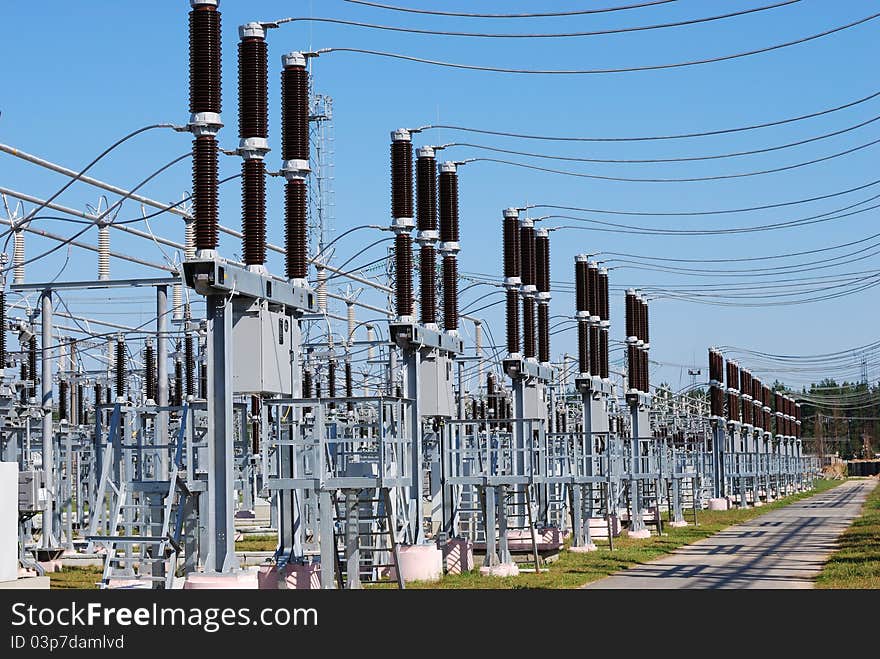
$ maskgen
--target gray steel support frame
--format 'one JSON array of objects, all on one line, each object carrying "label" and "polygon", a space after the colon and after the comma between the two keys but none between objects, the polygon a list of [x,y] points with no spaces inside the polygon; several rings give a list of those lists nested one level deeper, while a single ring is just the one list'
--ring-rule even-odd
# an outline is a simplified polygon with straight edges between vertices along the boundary
[{"label": "gray steel support frame", "polygon": [[206,295],[208,335],[207,352],[209,373],[207,399],[209,427],[208,439],[207,542],[205,572],[231,573],[240,567],[234,549],[233,470],[233,442],[232,337],[232,306],[224,295]]},{"label": "gray steel support frame", "polygon": [[719,418],[712,421],[712,430],[713,434],[712,439],[713,474],[712,487],[713,498],[720,498],[726,495],[724,462],[726,433],[723,420]]},{"label": "gray steel support frame", "polygon": [[52,360],[50,354],[53,338],[53,323],[52,290],[47,288],[43,291],[41,299],[42,346],[41,357],[41,388],[43,467],[45,475],[46,497],[43,516],[42,548],[48,549],[57,547],[58,542],[55,525],[55,502],[57,486],[55,476],[55,456],[52,412],[53,402]]},{"label": "gray steel support frame", "polygon": [[631,512],[630,531],[641,531],[646,528],[644,523],[641,498],[639,492],[639,479],[636,475],[640,473],[640,463],[642,440],[642,433],[650,430],[648,414],[641,402],[630,402],[631,424],[631,453],[630,506]]},{"label": "gray steel support frame", "polygon": [[416,545],[425,543],[422,500],[425,482],[424,473],[422,466],[424,449],[423,445],[420,400],[420,381],[421,349],[407,347],[402,349],[406,382],[406,396],[412,401],[409,412],[409,423],[412,442],[411,463],[410,469],[411,483],[409,494],[409,543]]}]

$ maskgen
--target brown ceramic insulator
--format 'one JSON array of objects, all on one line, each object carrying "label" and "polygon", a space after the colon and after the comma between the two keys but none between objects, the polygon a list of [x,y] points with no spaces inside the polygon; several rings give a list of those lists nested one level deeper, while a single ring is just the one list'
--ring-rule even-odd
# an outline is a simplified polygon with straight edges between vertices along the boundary
[{"label": "brown ceramic insulator", "polygon": [[261,408],[261,401],[259,396],[255,395],[251,397],[251,447],[252,455],[259,455],[260,451],[260,430]]},{"label": "brown ceramic insulator", "polygon": [[459,201],[458,178],[457,172],[451,171],[441,171],[439,178],[439,218],[440,240],[445,243],[459,241]]},{"label": "brown ceramic insulator", "polygon": [[750,403],[746,400],[742,398],[742,420],[744,424],[748,425],[752,425],[752,407]]},{"label": "brown ceramic insulator", "polygon": [[265,39],[257,37],[249,37],[239,42],[238,48],[239,102],[239,138],[257,137],[268,138],[268,53]]},{"label": "brown ceramic insulator", "polygon": [[520,349],[520,331],[518,293],[515,289],[506,291],[506,325],[507,347],[508,353],[518,353]]},{"label": "brown ceramic insulator", "polygon": [[625,330],[627,338],[630,337],[635,336],[635,317],[634,310],[635,296],[630,293],[626,293],[625,298]]},{"label": "brown ceramic insulator", "polygon": [[458,289],[457,260],[454,255],[447,255],[443,257],[442,266],[443,292],[443,313],[444,329],[448,331],[457,330],[458,326]]},{"label": "brown ceramic insulator", "polygon": [[607,273],[597,273],[597,282],[599,289],[598,299],[600,312],[600,320],[605,321],[610,321],[609,304],[609,296],[608,277]]},{"label": "brown ceramic insulator", "polygon": [[184,356],[185,378],[185,392],[187,397],[195,395],[195,361],[193,337],[191,332],[186,332],[184,338]]},{"label": "brown ceramic insulator", "polygon": [[578,321],[577,325],[578,329],[578,351],[579,373],[591,373],[590,360],[589,327],[588,323],[584,321]]},{"label": "brown ceramic insulator", "polygon": [[550,259],[549,236],[536,235],[535,243],[536,245],[536,285],[538,292],[546,293],[550,293]]},{"label": "brown ceramic insulator", "polygon": [[102,385],[99,383],[95,383],[93,388],[94,398],[93,403],[95,407],[99,406],[102,402]]},{"label": "brown ceramic insulator", "polygon": [[649,393],[650,391],[650,382],[649,359],[648,350],[642,350],[642,383],[643,387],[642,391]]},{"label": "brown ceramic insulator", "polygon": [[739,399],[736,393],[729,391],[727,393],[727,418],[732,421],[740,421]]},{"label": "brown ceramic insulator", "polygon": [[145,382],[145,393],[147,400],[151,400],[155,402],[157,400],[156,389],[155,357],[153,345],[148,343],[145,347],[144,356]]},{"label": "brown ceramic insulator", "polygon": [[649,326],[649,313],[647,301],[643,301],[642,305],[643,307],[643,322],[642,329],[643,333],[642,340],[646,343],[650,343]]},{"label": "brown ceramic insulator", "polygon": [[119,338],[116,344],[116,361],[115,365],[116,387],[116,394],[117,398],[124,398],[126,395],[125,376],[126,372],[125,345],[124,339]]},{"label": "brown ceramic insulator", "polygon": [[86,417],[84,399],[84,393],[82,384],[77,384],[76,391],[76,420],[78,424],[86,424]]},{"label": "brown ceramic insulator", "polygon": [[243,258],[246,265],[264,265],[266,258],[266,209],[265,186],[265,165],[263,159],[247,159],[242,162],[242,247]]},{"label": "brown ceramic insulator", "polygon": [[717,417],[723,416],[723,393],[719,386],[712,386],[710,389],[710,414]]},{"label": "brown ceramic insulator", "polygon": [[193,195],[196,250],[214,250],[218,245],[218,146],[214,136],[204,135],[196,138],[193,142]]},{"label": "brown ceramic insulator", "polygon": [[180,359],[176,359],[174,366],[174,383],[172,399],[172,406],[179,407],[183,405],[183,364]]},{"label": "brown ceramic insulator", "polygon": [[408,140],[396,140],[391,142],[391,206],[393,218],[413,218],[412,143]]},{"label": "brown ceramic insulator", "polygon": [[282,72],[282,160],[300,160],[308,162],[310,158],[309,139],[309,74],[305,66],[286,66]]},{"label": "brown ceramic insulator", "polygon": [[575,261],[575,268],[576,302],[576,311],[581,312],[589,312],[589,293],[588,270],[587,261]]},{"label": "brown ceramic insulator", "polygon": [[28,347],[28,378],[32,383],[30,390],[29,396],[34,396],[39,378],[37,372],[37,343],[36,336],[32,336],[29,340]]},{"label": "brown ceramic insulator", "polygon": [[504,276],[508,278],[520,277],[521,271],[519,239],[519,230],[518,219],[515,217],[505,217],[503,223],[503,254]]},{"label": "brown ceramic insulator", "polygon": [[[28,367],[26,361],[22,360],[20,367],[20,376],[22,381],[26,381],[28,378]],[[20,402],[23,406],[27,403],[29,394],[29,388],[22,386],[20,393]]]},{"label": "brown ceramic insulator", "polygon": [[59,390],[58,405],[58,416],[59,420],[69,420],[68,415],[68,394],[69,396],[68,388],[69,386],[66,380],[60,380],[58,390]]},{"label": "brown ceramic insulator", "polygon": [[433,324],[437,323],[436,251],[433,246],[425,244],[420,247],[420,315],[422,324]]},{"label": "brown ceramic insulator", "polygon": [[435,158],[430,156],[419,156],[416,162],[416,215],[417,227],[419,231],[436,231],[438,227],[437,212],[437,175]]},{"label": "brown ceramic insulator", "polygon": [[633,390],[638,390],[639,371],[638,354],[638,348],[633,344],[627,344],[627,360],[628,368],[627,372],[628,382],[628,389]]},{"label": "brown ceramic insulator", "polygon": [[315,398],[317,399],[321,399],[322,397],[322,388],[321,381],[317,379],[316,378],[315,385]]},{"label": "brown ceramic insulator", "polygon": [[598,268],[588,266],[587,275],[587,284],[586,288],[587,296],[587,308],[592,316],[600,317],[600,311],[599,298],[600,300]]},{"label": "brown ceramic insulator", "polygon": [[286,275],[288,279],[306,279],[308,274],[307,237],[307,191],[305,181],[301,179],[293,179],[286,182],[285,215],[285,231]]},{"label": "brown ceramic insulator", "polygon": [[533,298],[529,297],[524,297],[522,302],[523,306],[523,356],[527,358],[532,358],[536,355],[535,332],[535,302]]},{"label": "brown ceramic insulator", "polygon": [[550,343],[549,320],[549,305],[540,302],[537,309],[538,317],[538,358],[541,363],[549,363],[550,359]]},{"label": "brown ceramic insulator", "polygon": [[199,398],[203,400],[207,400],[207,366],[201,362],[199,365]]},{"label": "brown ceramic insulator", "polygon": [[[332,358],[328,363],[328,397],[332,399],[336,397],[336,362]],[[331,402],[329,406],[331,410],[336,408],[336,402]]]},{"label": "brown ceramic insulator", "polygon": [[190,113],[208,112],[221,113],[221,14],[214,5],[198,5],[189,13],[190,72]]},{"label": "brown ceramic insulator", "polygon": [[520,252],[521,274],[522,284],[525,286],[534,286],[536,282],[535,257],[535,232],[533,227],[522,227],[520,231]]},{"label": "brown ceramic insulator", "polygon": [[588,372],[594,375],[601,375],[601,363],[600,328],[595,325],[589,325],[589,367]]},{"label": "brown ceramic insulator", "polygon": [[313,378],[311,370],[306,369],[303,370],[302,385],[302,397],[307,399],[313,397]]},{"label": "brown ceramic insulator", "polygon": [[395,236],[395,289],[396,311],[399,316],[412,316],[412,259],[411,236],[407,233],[400,233]]}]

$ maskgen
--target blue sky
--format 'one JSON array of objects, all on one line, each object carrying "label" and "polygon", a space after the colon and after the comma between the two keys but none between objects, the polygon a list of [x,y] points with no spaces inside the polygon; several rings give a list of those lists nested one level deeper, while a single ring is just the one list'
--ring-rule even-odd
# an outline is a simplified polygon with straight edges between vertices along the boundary
[{"label": "blue sky", "polygon": [[[615,136],[671,134],[742,126],[818,111],[867,96],[879,89],[870,73],[880,51],[878,20],[802,45],[732,61],[670,70],[602,75],[521,76],[454,70],[351,53],[330,53],[313,62],[314,89],[334,98],[336,232],[363,223],[387,224],[389,218],[388,131],[438,122],[532,134]],[[0,141],[74,168],[80,167],[117,138],[146,123],[187,121],[187,1],[165,0],[144,3],[86,0],[75,3],[47,0],[41,3],[3,2],[0,19],[6,27],[0,46],[4,85],[0,103]],[[805,0],[785,7],[703,25],[614,35],[564,39],[485,39],[399,34],[328,24],[296,22],[270,32],[270,168],[280,161],[278,90],[281,53],[338,46],[365,48],[469,64],[546,69],[636,66],[720,56],[789,41],[857,20],[878,11],[880,2]],[[507,206],[538,203],[645,212],[698,211],[765,205],[823,195],[869,183],[877,178],[875,146],[825,162],[779,173],[722,181],[678,183],[629,183],[574,178],[479,162],[461,168],[462,271],[500,275],[500,211]],[[666,365],[655,367],[651,380],[687,385],[687,364],[704,366],[708,345],[731,345],[784,354],[823,353],[872,342],[878,317],[874,288],[836,300],[794,306],[728,307],[659,299],[651,303],[652,358]],[[225,149],[237,146],[236,56],[237,26],[248,21],[310,15],[430,29],[487,32],[567,32],[669,22],[759,6],[770,1],[703,2],[688,0],[632,11],[567,18],[485,20],[407,15],[336,1],[223,0],[224,129],[219,137]],[[671,237],[561,230],[551,234],[552,280],[570,281],[576,252],[616,252],[686,259],[738,258],[804,251],[862,239],[876,232],[876,210],[833,221],[795,229],[727,236]],[[604,159],[666,158],[748,150],[797,141],[851,126],[879,115],[880,98],[846,110],[775,128],[707,138],[646,143],[578,144],[535,142],[433,130],[416,137],[416,145],[464,141],[526,151]],[[762,155],[693,163],[622,165],[510,159],[598,175],[634,177],[694,177],[760,170],[821,158],[880,138],[880,126],[871,124],[830,139]],[[128,187],[189,149],[189,135],[155,130],[132,140],[92,170],[94,176]],[[874,188],[818,202],[752,213],[698,217],[615,217],[621,221],[665,228],[726,227],[778,222],[826,212],[870,197]],[[65,179],[0,154],[0,185],[41,196],[53,193]],[[723,276],[692,277],[617,266],[611,273],[611,285],[654,286],[719,283]],[[145,187],[146,195],[173,202],[190,188],[189,163],[180,163]],[[572,8],[573,2],[479,2],[480,10],[518,12]],[[281,243],[282,181],[272,178],[269,187],[269,241]],[[239,187],[234,181],[223,188],[220,221],[236,228],[240,223]],[[94,277],[95,261],[92,254],[72,251],[62,279]],[[29,280],[53,278],[66,260],[64,250],[28,268]],[[97,190],[75,185],[60,198],[75,209],[97,203]],[[359,232],[341,240],[336,264],[381,235]],[[162,259],[152,246],[114,233],[114,247]],[[794,277],[877,269],[873,257]],[[155,232],[181,241],[183,230],[178,218],[168,216],[152,223]],[[622,291],[612,299],[613,337],[623,338]],[[399,1],[414,7],[472,10],[474,3]],[[573,331],[554,336],[553,354],[575,351]],[[571,314],[573,297],[559,292],[553,299],[552,314]],[[135,302],[112,312],[146,320],[153,307],[140,311]],[[503,329],[499,306],[485,312],[500,343]],[[458,146],[443,153],[452,160],[487,154]],[[146,274],[145,269],[114,263],[114,276]],[[224,158],[221,177],[238,172],[239,159]],[[491,289],[478,286],[464,295],[463,307]],[[80,228],[47,221],[43,227],[64,234]],[[819,255],[758,265],[763,267],[816,260]],[[622,0],[594,0],[577,7],[625,4]],[[225,238],[221,249],[230,256],[241,248]],[[29,239],[29,255],[51,244]],[[382,255],[379,247],[360,258],[361,264]],[[135,217],[140,209],[130,204],[119,218]],[[82,309],[108,313],[83,301]]]}]

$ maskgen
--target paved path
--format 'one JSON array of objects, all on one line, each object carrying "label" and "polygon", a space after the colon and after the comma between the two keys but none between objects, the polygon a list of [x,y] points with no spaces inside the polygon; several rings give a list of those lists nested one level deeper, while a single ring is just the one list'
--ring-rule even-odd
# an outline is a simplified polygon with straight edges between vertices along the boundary
[{"label": "paved path", "polygon": [[585,586],[585,588],[643,589],[783,588],[788,589],[812,588],[814,579],[835,547],[835,540],[859,514],[865,498],[877,484],[876,480],[847,481],[834,488],[729,528],[701,541],[685,546],[658,560],[630,568]]}]

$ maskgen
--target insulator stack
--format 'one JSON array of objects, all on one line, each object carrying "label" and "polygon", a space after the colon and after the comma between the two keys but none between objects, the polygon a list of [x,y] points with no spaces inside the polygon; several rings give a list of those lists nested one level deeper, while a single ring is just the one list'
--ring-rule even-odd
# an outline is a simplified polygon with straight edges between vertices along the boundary
[{"label": "insulator stack", "polygon": [[36,386],[38,382],[37,365],[37,341],[35,336],[30,337],[28,347],[28,378],[32,383],[29,394],[29,398],[36,396]]},{"label": "insulator stack", "polygon": [[13,236],[13,256],[12,260],[13,270],[13,282],[16,284],[23,284],[25,281],[25,236],[23,230],[19,229],[14,231]]},{"label": "insulator stack", "polygon": [[496,382],[495,377],[493,373],[489,373],[486,380],[486,384],[488,407],[488,418],[493,419],[498,418],[497,409]]},{"label": "insulator stack", "polygon": [[251,398],[251,449],[253,455],[259,455],[260,451],[260,431],[261,409],[261,400],[259,396],[253,395]]},{"label": "insulator stack", "polygon": [[76,402],[76,424],[83,424],[87,423],[85,408],[83,385],[78,382],[75,390]]},{"label": "insulator stack", "polygon": [[633,343],[627,343],[628,379],[628,389],[631,391],[639,391],[638,375],[639,371],[638,358],[638,347]]},{"label": "insulator stack", "polygon": [[117,338],[116,347],[115,372],[116,386],[116,394],[117,400],[125,398],[126,394],[125,378],[126,372],[125,345],[124,338],[121,336]]},{"label": "insulator stack", "polygon": [[145,382],[145,394],[147,401],[156,402],[158,398],[156,388],[156,369],[154,349],[152,343],[148,340],[145,345],[144,354]]},{"label": "insulator stack", "polygon": [[596,296],[599,312],[599,320],[600,330],[598,339],[599,341],[599,374],[602,379],[609,379],[609,342],[610,320],[608,274],[607,269],[602,268],[597,271],[596,278],[596,284],[598,288],[598,292]]},{"label": "insulator stack", "polygon": [[94,397],[93,404],[96,409],[102,402],[102,398],[103,390],[101,383],[95,382],[93,389]]},{"label": "insulator stack", "polygon": [[303,369],[302,390],[302,397],[307,399],[313,397],[313,375],[311,369]]},{"label": "insulator stack", "polygon": [[[353,395],[352,367],[350,361],[347,357],[344,364],[345,392],[345,397],[351,399]],[[353,403],[350,399],[346,404],[347,411],[351,412],[355,408]]]},{"label": "insulator stack", "polygon": [[519,295],[515,289],[508,289],[506,293],[506,321],[507,347],[508,353],[512,355],[519,354],[520,346],[519,319]]},{"label": "insulator stack", "polygon": [[739,400],[740,378],[739,368],[735,362],[728,360],[726,363],[727,387],[727,416],[728,420],[737,422],[741,421]]},{"label": "insulator stack", "polygon": [[[316,379],[314,384],[315,386],[315,398],[317,399],[321,399],[322,397],[322,390],[321,381],[317,379]],[[398,397],[402,397],[399,395],[398,393]]]},{"label": "insulator stack", "polygon": [[207,400],[207,367],[205,363],[201,362],[199,364],[199,398],[203,400]]},{"label": "insulator stack", "polygon": [[[335,359],[330,359],[328,363],[328,395],[331,399],[336,397],[336,363]],[[336,402],[331,402],[329,406],[331,410],[336,408]]]},{"label": "insulator stack", "polygon": [[193,195],[195,218],[195,237],[197,250],[215,250],[218,243],[218,147],[215,138],[211,135],[203,135],[195,139],[193,143]]},{"label": "insulator stack", "polygon": [[[598,345],[590,345],[590,319],[589,302],[590,298],[588,264],[588,259],[586,255],[576,255],[575,260],[576,314],[578,330],[578,354],[579,374],[586,375],[592,373],[598,376],[598,372],[591,369],[591,349],[598,354]],[[596,333],[598,338],[598,328]]]},{"label": "insulator stack", "polygon": [[437,212],[437,175],[435,153],[431,147],[423,147],[417,150],[416,172],[417,222],[417,241],[420,246],[420,301],[421,323],[427,325],[437,325],[436,275],[436,253],[435,242],[439,239]]},{"label": "insulator stack", "polygon": [[6,308],[5,291],[0,290],[0,368],[5,368],[7,355],[6,350]]},{"label": "insulator stack", "polygon": [[440,250],[443,256],[442,269],[444,307],[443,311],[444,329],[448,332],[456,332],[458,328],[458,292],[457,255],[460,249],[459,236],[459,199],[458,176],[456,166],[453,162],[445,162],[440,165],[439,184],[439,212]]},{"label": "insulator stack", "polygon": [[549,232],[545,229],[538,229],[535,233],[536,273],[536,280],[538,311],[538,360],[542,363],[549,363],[550,359],[549,305],[551,297],[550,292],[549,260],[550,256],[549,241]]},{"label": "insulator stack", "polygon": [[795,404],[795,421],[794,436],[799,439],[801,435],[802,419],[802,413],[800,404]]},{"label": "insulator stack", "polygon": [[306,68],[306,59],[301,53],[293,52],[282,56],[282,170],[286,179],[285,203],[285,266],[287,279],[305,280],[308,274],[307,211],[308,196],[307,181],[310,169],[309,130],[309,74]]},{"label": "insulator stack", "polygon": [[242,252],[245,265],[252,266],[262,266],[266,259],[266,209],[265,186],[265,164],[263,158],[250,158],[242,161]]},{"label": "insulator stack", "polygon": [[412,240],[410,234],[414,226],[413,215],[413,188],[412,145],[410,132],[404,129],[391,132],[390,164],[391,174],[391,209],[392,221],[391,228],[395,234],[395,293],[396,311],[398,318],[412,320],[413,311],[412,278]]},{"label": "insulator stack", "polygon": [[536,282],[536,246],[534,225],[532,220],[528,218],[523,218],[520,223],[520,251],[522,307],[523,321],[523,357],[532,359],[536,356],[535,337],[535,312],[534,308],[537,291]]},{"label": "insulator stack", "polygon": [[195,393],[195,358],[192,332],[187,331],[184,336],[184,357],[185,379],[185,395],[188,397],[194,397]]},{"label": "insulator stack", "polygon": [[519,290],[522,281],[521,275],[520,230],[517,209],[509,208],[503,211],[502,241],[503,247],[504,284],[506,291],[506,324],[507,350],[510,355],[520,355]]},{"label": "insulator stack", "polygon": [[110,279],[110,239],[109,224],[103,223],[98,226],[98,280],[105,281]]},{"label": "insulator stack", "polygon": [[62,379],[59,382],[58,392],[59,390],[58,407],[58,412],[59,420],[67,421],[69,420],[68,413],[68,406],[69,386],[66,380]]},{"label": "insulator stack", "polygon": [[174,383],[172,399],[172,406],[177,407],[181,407],[183,403],[183,364],[181,359],[177,357],[174,364]]}]

